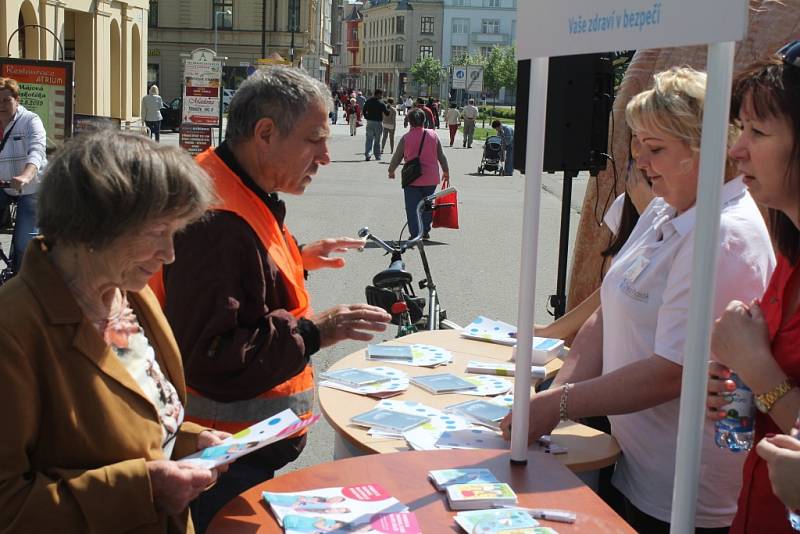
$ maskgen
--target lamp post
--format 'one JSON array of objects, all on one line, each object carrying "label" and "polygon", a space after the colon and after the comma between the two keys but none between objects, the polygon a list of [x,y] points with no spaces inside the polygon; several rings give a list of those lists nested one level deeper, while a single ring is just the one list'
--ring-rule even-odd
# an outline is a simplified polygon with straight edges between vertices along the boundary
[{"label": "lamp post", "polygon": [[215,54],[217,53],[218,43],[218,28],[217,19],[220,14],[227,15],[231,15],[232,13],[230,9],[226,9],[224,10],[215,10],[213,20],[214,42],[214,50]]},{"label": "lamp post", "polygon": [[295,39],[295,32],[297,31],[298,19],[298,6],[297,4],[298,0],[290,0],[291,10],[290,27],[291,39],[289,52],[290,54],[290,60],[293,68],[294,67]]}]

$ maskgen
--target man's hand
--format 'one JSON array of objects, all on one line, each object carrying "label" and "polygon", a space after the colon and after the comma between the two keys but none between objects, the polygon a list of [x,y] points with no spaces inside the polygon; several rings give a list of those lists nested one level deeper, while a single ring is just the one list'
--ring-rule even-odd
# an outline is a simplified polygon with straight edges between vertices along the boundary
[{"label": "man's hand", "polygon": [[20,192],[22,191],[23,187],[33,180],[37,172],[37,168],[31,164],[27,164],[25,168],[21,174],[17,176],[12,177],[10,181],[10,187]]},{"label": "man's hand", "polygon": [[395,171],[389,171],[388,174],[388,178],[391,179],[395,179]]},{"label": "man's hand", "polygon": [[210,470],[166,460],[146,461],[154,502],[157,509],[171,515],[180,513],[188,507],[189,502],[196,498],[202,491],[216,480],[216,473]]},{"label": "man's hand", "polygon": [[365,244],[365,240],[346,237],[339,237],[317,241],[303,246],[302,251],[303,265],[306,270],[310,271],[322,268],[342,268],[345,264],[345,259],[338,257],[330,257],[330,254],[337,252],[345,252],[349,249],[362,249]]},{"label": "man's hand", "polygon": [[387,324],[391,319],[391,315],[380,308],[366,304],[355,304],[353,305],[339,305],[314,316],[312,320],[320,330],[320,343],[322,347],[330,346],[342,340],[349,339],[364,341],[369,341],[374,336],[368,332],[384,332]]}]

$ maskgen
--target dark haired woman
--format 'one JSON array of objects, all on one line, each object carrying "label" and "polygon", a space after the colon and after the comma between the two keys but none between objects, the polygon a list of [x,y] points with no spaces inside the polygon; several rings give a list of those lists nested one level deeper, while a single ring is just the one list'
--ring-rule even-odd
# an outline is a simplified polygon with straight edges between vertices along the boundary
[{"label": "dark haired woman", "polygon": [[[712,337],[712,350],[718,363],[711,363],[708,400],[709,418],[718,419],[724,414],[720,408],[727,403],[723,394],[736,388],[729,378],[729,369],[734,370],[753,392],[759,409],[755,422],[755,441],[766,437],[767,444],[758,448],[769,456],[771,435],[789,433],[800,409],[800,317],[800,184],[800,40],[782,48],[777,56],[757,63],[736,78],[732,98],[732,117],[741,125],[742,134],[730,150],[754,200],[769,208],[772,234],[779,253],[777,267],[761,300],[748,303],[733,300],[716,323]],[[746,460],[737,512],[730,533],[759,532],[780,533],[793,531],[787,519],[785,507],[772,491],[767,462],[752,449]]]}]

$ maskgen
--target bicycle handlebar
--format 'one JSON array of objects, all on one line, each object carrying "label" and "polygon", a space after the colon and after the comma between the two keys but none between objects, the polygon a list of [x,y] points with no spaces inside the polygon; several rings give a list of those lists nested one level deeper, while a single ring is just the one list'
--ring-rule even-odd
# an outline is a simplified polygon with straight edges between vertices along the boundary
[{"label": "bicycle handlebar", "polygon": [[398,247],[393,247],[379,238],[370,233],[368,227],[361,228],[358,233],[359,237],[375,242],[382,248],[390,253],[402,254],[407,250],[412,248],[421,242],[424,231],[424,227],[422,219],[422,214],[425,209],[433,210],[435,199],[448,194],[456,192],[455,187],[449,187],[424,198],[417,204],[416,211],[419,234]]}]

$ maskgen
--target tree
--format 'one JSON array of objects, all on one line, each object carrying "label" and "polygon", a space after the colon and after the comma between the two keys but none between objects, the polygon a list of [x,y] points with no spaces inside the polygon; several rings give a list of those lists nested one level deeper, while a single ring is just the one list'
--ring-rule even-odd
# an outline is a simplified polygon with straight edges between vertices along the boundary
[{"label": "tree", "polygon": [[422,57],[411,67],[410,71],[415,81],[425,86],[430,97],[432,87],[437,86],[441,82],[443,74],[442,65],[439,60],[429,56]]},{"label": "tree", "polygon": [[478,54],[472,55],[474,54],[464,53],[459,56],[452,58],[451,65],[468,66],[485,66],[486,62],[486,58],[482,55]]},{"label": "tree", "polygon": [[516,86],[517,72],[517,61],[515,55],[515,48],[512,46],[503,46],[499,47],[493,47],[486,60],[484,68],[484,86],[492,92],[496,100],[497,95],[501,88],[512,88]]}]

